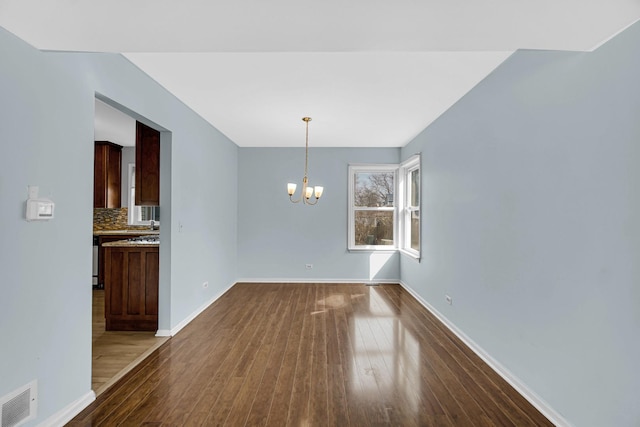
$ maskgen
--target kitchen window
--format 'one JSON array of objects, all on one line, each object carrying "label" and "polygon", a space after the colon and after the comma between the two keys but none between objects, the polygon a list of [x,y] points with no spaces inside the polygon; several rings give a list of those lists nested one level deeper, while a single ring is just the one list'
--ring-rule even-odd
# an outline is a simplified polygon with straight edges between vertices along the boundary
[{"label": "kitchen window", "polygon": [[130,225],[151,225],[152,220],[155,226],[159,226],[160,216],[160,210],[159,206],[141,206],[135,205],[135,164],[131,163],[128,166],[128,186],[129,190],[128,194],[129,196],[128,210],[129,222]]}]

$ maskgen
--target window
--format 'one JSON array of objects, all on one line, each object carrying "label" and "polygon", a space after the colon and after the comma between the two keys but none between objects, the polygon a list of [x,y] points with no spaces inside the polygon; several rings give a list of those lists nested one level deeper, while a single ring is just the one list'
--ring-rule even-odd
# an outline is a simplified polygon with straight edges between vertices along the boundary
[{"label": "window", "polygon": [[349,230],[348,246],[349,250],[399,250],[417,259],[420,257],[420,158],[417,154],[402,164],[349,165]]},{"label": "window", "polygon": [[399,166],[399,172],[401,203],[401,223],[400,227],[402,231],[400,249],[410,255],[416,258],[420,258],[420,155],[415,155]]},{"label": "window", "polygon": [[134,225],[150,225],[153,220],[155,226],[159,226],[160,214],[160,210],[159,206],[139,206],[135,205],[135,164],[132,163],[128,165],[129,200],[128,207],[129,224]]},{"label": "window", "polygon": [[359,165],[349,167],[349,199],[350,203],[349,228],[350,232],[349,239],[349,249],[384,250],[396,250],[396,211],[395,202],[397,165]]}]

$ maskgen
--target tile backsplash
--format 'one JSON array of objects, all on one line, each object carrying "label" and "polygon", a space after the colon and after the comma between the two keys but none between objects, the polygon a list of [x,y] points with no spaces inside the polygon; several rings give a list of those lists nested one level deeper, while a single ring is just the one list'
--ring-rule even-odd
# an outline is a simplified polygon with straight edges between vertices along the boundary
[{"label": "tile backsplash", "polygon": [[122,208],[94,208],[93,225],[94,230],[102,230],[100,231],[111,230],[138,229],[146,229],[149,227],[142,225],[138,226],[134,225],[128,225],[128,210],[127,206]]}]

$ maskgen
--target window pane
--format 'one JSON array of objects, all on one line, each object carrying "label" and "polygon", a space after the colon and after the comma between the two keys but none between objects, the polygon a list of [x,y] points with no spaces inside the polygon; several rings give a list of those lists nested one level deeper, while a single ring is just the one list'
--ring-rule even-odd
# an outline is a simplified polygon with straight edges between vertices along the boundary
[{"label": "window pane", "polygon": [[355,179],[354,198],[356,207],[381,207],[386,206],[390,207],[394,205],[394,172],[378,172],[376,173],[355,173]]},{"label": "window pane", "polygon": [[420,181],[419,172],[419,168],[410,172],[410,206],[415,207],[419,206],[419,193],[420,195],[419,187]]},{"label": "window pane", "polygon": [[419,211],[411,211],[410,232],[410,245],[413,250],[420,251],[420,228]]},{"label": "window pane", "polygon": [[141,211],[141,220],[144,221],[149,221],[154,220],[152,221],[158,222],[160,219],[160,214],[159,207],[151,206],[142,206],[140,207]]},{"label": "window pane", "polygon": [[355,211],[355,245],[393,245],[393,211]]}]

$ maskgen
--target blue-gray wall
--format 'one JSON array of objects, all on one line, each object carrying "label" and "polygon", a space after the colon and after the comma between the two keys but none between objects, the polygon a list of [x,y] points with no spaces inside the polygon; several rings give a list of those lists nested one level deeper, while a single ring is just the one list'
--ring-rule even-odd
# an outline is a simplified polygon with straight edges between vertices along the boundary
[{"label": "blue-gray wall", "polygon": [[[640,369],[640,344],[637,339],[640,323],[640,27],[638,23],[593,53],[518,51],[401,151],[403,160],[416,151],[422,151],[423,262],[401,258],[401,275],[405,283],[575,426],[640,426]],[[453,297],[453,306],[445,304],[445,293]]]},{"label": "blue-gray wall", "polygon": [[[317,205],[311,206],[291,203],[287,195],[286,182],[295,182],[298,186],[295,198],[300,196],[304,166],[304,148],[241,148],[239,154],[238,188],[240,192],[238,226],[238,280],[301,281],[325,280],[346,281],[399,281],[399,254],[372,254],[368,252],[347,252],[348,164],[353,163],[399,163],[400,148],[369,149],[345,148],[310,148],[309,150],[309,184],[324,186],[325,192]],[[305,264],[313,264],[312,270],[305,269]]]},{"label": "blue-gray wall", "polygon": [[[45,421],[91,392],[91,263],[94,99],[97,94],[136,113],[139,118],[167,130],[162,136],[161,201],[162,216],[160,329],[171,330],[232,284],[236,278],[237,224],[237,146],[120,55],[106,54],[42,53],[0,28],[0,171],[0,343],[0,397],[34,379],[38,380],[38,417],[31,425]],[[40,185],[40,195],[51,198],[56,203],[55,220],[32,224],[24,220],[24,205],[29,184]],[[207,290],[202,287],[203,281],[210,281]]]}]

